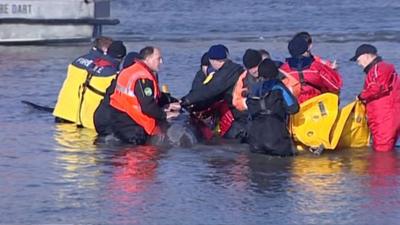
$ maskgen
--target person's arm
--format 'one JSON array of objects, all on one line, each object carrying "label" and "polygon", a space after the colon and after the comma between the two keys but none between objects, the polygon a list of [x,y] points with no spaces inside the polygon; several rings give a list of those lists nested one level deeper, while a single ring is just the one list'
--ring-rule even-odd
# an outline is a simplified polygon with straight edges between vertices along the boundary
[{"label": "person's arm", "polygon": [[201,67],[198,72],[196,74],[192,82],[191,90],[197,89],[199,87],[203,85],[203,82],[206,77],[206,76],[201,69]]},{"label": "person's arm", "polygon": [[239,70],[237,71],[233,71],[233,73],[237,73],[237,75],[230,75],[228,76],[224,74],[220,74],[219,75],[217,71],[210,82],[206,84],[201,86],[197,89],[193,90],[188,94],[182,98],[182,106],[188,106],[194,104],[194,105],[201,102],[206,102],[211,99],[223,94],[229,89],[234,86],[240,74],[244,70]]},{"label": "person's arm", "polygon": [[194,105],[200,102],[205,102],[210,99],[220,95],[221,94],[229,88],[226,83],[222,82],[222,80],[217,78],[218,77],[214,77],[208,84],[200,86],[198,88],[191,91],[185,96],[182,99],[183,106],[184,105],[190,105],[194,104]]},{"label": "person's arm", "polygon": [[294,114],[298,112],[299,110],[299,106],[298,102],[296,98],[286,86],[282,83],[276,86],[277,89],[281,90],[282,95],[284,100],[286,110],[288,114]]},{"label": "person's arm", "polygon": [[339,93],[343,83],[341,76],[337,71],[323,64],[320,64],[319,75],[320,73],[321,81],[321,91],[324,92],[328,92]]},{"label": "person's arm", "polygon": [[384,65],[382,66],[375,65],[371,70],[373,70],[372,73],[368,73],[365,84],[364,88],[358,97],[361,101],[369,102],[373,100],[377,99],[388,94],[390,92],[390,88],[393,78],[395,72],[393,67]]},{"label": "person's arm", "polygon": [[147,79],[141,79],[136,82],[134,90],[135,95],[136,95],[138,100],[141,107],[142,112],[147,115],[154,118],[159,121],[166,120],[166,114],[160,106],[159,106],[154,97],[155,94],[153,82],[151,80]]}]

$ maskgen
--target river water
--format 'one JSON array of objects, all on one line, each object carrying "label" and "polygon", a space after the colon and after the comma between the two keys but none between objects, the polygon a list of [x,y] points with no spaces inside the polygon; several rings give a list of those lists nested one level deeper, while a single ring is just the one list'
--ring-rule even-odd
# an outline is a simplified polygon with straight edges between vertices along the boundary
[{"label": "river water", "polygon": [[[396,152],[384,154],[374,152],[369,148],[325,152],[319,157],[304,151],[294,158],[279,158],[249,153],[245,146],[228,144],[224,145],[197,145],[191,148],[132,147],[124,145],[94,144],[95,133],[85,129],[78,129],[71,125],[54,124],[51,115],[33,110],[19,101],[26,100],[53,107],[66,72],[66,67],[74,58],[87,52],[88,44],[66,44],[53,46],[0,46],[0,97],[2,104],[0,111],[0,224],[186,224],[190,225],[211,224],[233,224],[237,225],[268,224],[400,224],[400,158]],[[106,34],[124,41],[130,50],[138,50],[147,45],[161,46],[164,57],[164,64],[160,73],[161,82],[169,85],[172,93],[178,97],[185,94],[198,67],[202,53],[212,44],[221,43],[229,47],[232,60],[239,62],[246,48],[266,48],[279,61],[287,56],[287,42],[294,33],[305,30],[313,34],[314,40],[313,53],[338,62],[344,81],[344,88],[341,94],[341,104],[346,105],[362,90],[363,73],[357,65],[348,61],[359,44],[366,42],[376,45],[381,55],[400,69],[400,37],[399,2],[395,0],[369,1],[357,0],[319,1],[259,0],[255,1],[233,0],[172,1],[164,0],[130,1],[112,1],[112,16],[121,19],[121,25],[104,29]]]}]

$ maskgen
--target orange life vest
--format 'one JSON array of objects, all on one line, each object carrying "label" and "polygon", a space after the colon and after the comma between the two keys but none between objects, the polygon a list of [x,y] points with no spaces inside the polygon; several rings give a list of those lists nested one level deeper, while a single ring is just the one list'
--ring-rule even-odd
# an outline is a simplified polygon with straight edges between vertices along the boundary
[{"label": "orange life vest", "polygon": [[293,76],[289,73],[286,72],[281,69],[278,70],[285,76],[282,80],[282,81],[285,85],[291,92],[296,98],[300,95],[301,89],[301,83]]},{"label": "orange life vest", "polygon": [[243,95],[243,92],[246,92],[248,88],[244,86],[244,80],[246,77],[247,73],[246,69],[240,76],[235,85],[233,92],[232,104],[236,109],[240,111],[244,111],[247,110],[246,99]]},{"label": "orange life vest", "polygon": [[142,79],[147,79],[153,81],[154,91],[154,97],[157,102],[161,94],[160,93],[158,83],[155,77],[150,71],[150,70],[143,62],[138,62],[133,65],[123,70],[119,75],[117,79],[116,87],[114,92],[110,98],[110,105],[115,108],[121,111],[126,113],[139,125],[144,128],[144,129],[148,135],[155,135],[160,132],[155,119],[147,115],[142,112],[140,104],[137,97],[134,92],[134,89],[136,82],[141,82]]}]

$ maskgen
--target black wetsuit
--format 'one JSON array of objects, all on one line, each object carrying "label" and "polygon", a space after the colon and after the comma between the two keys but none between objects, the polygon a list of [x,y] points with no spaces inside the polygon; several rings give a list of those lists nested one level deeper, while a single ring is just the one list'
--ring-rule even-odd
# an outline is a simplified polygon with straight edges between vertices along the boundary
[{"label": "black wetsuit", "polygon": [[288,156],[293,155],[295,152],[292,142],[292,140],[287,127],[288,123],[288,115],[298,112],[299,106],[296,99],[280,80],[274,79],[255,84],[246,101],[250,119],[248,126],[248,132],[247,141],[250,145],[251,151],[273,155]]}]

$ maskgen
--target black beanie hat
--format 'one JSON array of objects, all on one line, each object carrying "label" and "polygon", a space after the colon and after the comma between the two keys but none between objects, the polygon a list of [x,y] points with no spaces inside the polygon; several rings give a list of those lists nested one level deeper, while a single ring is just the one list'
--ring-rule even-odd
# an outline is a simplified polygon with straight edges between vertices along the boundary
[{"label": "black beanie hat", "polygon": [[243,57],[243,64],[246,68],[247,69],[254,68],[252,67],[258,66],[262,59],[262,57],[259,51],[252,49],[247,49]]},{"label": "black beanie hat", "polygon": [[268,80],[271,79],[275,79],[278,77],[279,71],[274,62],[270,59],[264,59],[260,64],[258,68],[258,70],[259,76],[264,78]]},{"label": "black beanie hat", "polygon": [[208,54],[208,52],[206,52],[206,54],[205,52],[201,58],[201,66],[209,66],[210,64]]},{"label": "black beanie hat", "polygon": [[298,57],[300,56],[308,50],[308,44],[306,40],[303,37],[299,36],[294,38],[289,42],[288,47],[289,52],[292,57]]},{"label": "black beanie hat", "polygon": [[134,64],[136,59],[140,58],[139,57],[139,53],[135,52],[129,52],[125,57],[123,63],[123,69],[124,69]]},{"label": "black beanie hat", "polygon": [[122,59],[126,54],[126,48],[122,41],[113,41],[109,48],[108,49],[107,54],[114,58]]}]

